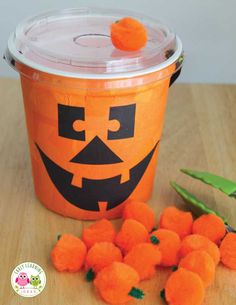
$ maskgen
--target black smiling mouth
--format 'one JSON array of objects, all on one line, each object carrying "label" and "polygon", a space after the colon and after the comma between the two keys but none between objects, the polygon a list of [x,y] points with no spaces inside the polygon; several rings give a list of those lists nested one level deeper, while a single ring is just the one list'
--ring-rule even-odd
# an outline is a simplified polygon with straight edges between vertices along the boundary
[{"label": "black smiling mouth", "polygon": [[61,195],[71,204],[81,209],[92,211],[99,211],[99,202],[106,202],[107,204],[106,210],[109,210],[117,206],[127,199],[134,190],[141,179],[146,170],[159,143],[159,140],[146,157],[133,167],[130,170],[130,179],[124,183],[120,183],[122,175],[118,175],[110,178],[97,180],[93,179],[82,178],[82,188],[78,187],[71,184],[73,178],[73,174],[63,169],[49,158],[40,148],[36,143],[36,145],[48,174],[51,180]]}]

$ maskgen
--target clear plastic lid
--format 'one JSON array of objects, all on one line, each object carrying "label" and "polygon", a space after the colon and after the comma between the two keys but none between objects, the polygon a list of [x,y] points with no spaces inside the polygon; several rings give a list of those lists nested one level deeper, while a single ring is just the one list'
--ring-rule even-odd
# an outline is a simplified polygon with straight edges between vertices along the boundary
[{"label": "clear plastic lid", "polygon": [[[9,39],[8,44],[8,51],[13,59],[32,68],[45,72],[64,76],[82,78],[96,78],[103,79],[136,76],[160,70],[176,61],[180,56],[182,52],[182,45],[180,41],[170,29],[161,23],[148,17],[121,10],[90,8],[83,8],[81,9],[72,9],[53,11],[42,14],[28,19],[17,26],[16,30]],[[131,52],[126,52],[116,49],[113,45],[110,38],[110,27],[112,23],[126,16],[134,17],[143,23],[147,29],[148,41],[145,47],[139,51]]]}]

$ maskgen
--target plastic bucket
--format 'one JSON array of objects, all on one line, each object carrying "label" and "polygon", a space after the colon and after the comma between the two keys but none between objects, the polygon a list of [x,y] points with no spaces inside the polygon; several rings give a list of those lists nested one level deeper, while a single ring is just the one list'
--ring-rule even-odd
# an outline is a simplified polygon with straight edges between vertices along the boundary
[{"label": "plastic bucket", "polygon": [[[120,216],[125,202],[130,199],[147,201],[151,196],[169,86],[171,79],[174,80],[182,63],[182,45],[179,39],[166,27],[147,18],[133,15],[144,23],[148,30],[150,41],[144,49],[149,48],[150,53],[146,50],[138,52],[122,52],[114,49],[109,38],[109,24],[120,18],[131,14],[123,11],[91,9],[74,9],[47,13],[27,20],[19,25],[15,33],[9,38],[6,60],[20,73],[25,109],[35,190],[37,196],[47,208],[65,216],[81,219],[115,218]],[[154,23],[159,27],[159,33],[153,33]],[[67,49],[66,40],[73,44],[73,49]],[[155,42],[159,49],[155,48]]]}]

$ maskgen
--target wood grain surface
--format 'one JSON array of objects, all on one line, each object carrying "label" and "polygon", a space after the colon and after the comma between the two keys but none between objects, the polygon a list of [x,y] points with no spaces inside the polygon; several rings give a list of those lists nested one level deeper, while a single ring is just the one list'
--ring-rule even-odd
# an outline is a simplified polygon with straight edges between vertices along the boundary
[{"label": "wood grain surface", "polygon": [[[0,143],[1,156],[0,161],[0,266],[1,274],[0,297],[0,304],[7,305],[22,305],[26,304],[39,305],[100,305],[104,304],[95,293],[92,284],[84,282],[84,274],[60,274],[55,271],[50,262],[49,253],[59,233],[68,232],[79,235],[83,227],[90,223],[78,221],[57,215],[43,207],[35,197],[32,182],[22,101],[19,80],[1,79],[0,84],[0,128],[1,132]],[[157,218],[161,210],[167,205],[174,204],[184,208],[183,202],[169,186],[169,180],[175,180],[196,194],[223,214],[227,216],[232,225],[236,226],[236,201],[228,198],[219,192],[178,172],[181,167],[210,171],[229,178],[236,180],[236,85],[195,85],[177,84],[170,89],[169,100],[167,110],[153,197],[150,203],[156,212]],[[15,266],[26,261],[32,261],[42,266],[47,274],[47,286],[40,295],[29,299],[18,296],[11,287],[10,280],[11,273]],[[231,271],[222,266],[218,266],[215,283],[207,290],[204,305],[231,305],[236,304],[236,272]],[[142,282],[139,286],[146,292],[145,300],[132,302],[129,304],[152,305],[163,304],[159,294],[170,271],[158,269],[157,275],[153,280]],[[117,220],[115,224],[118,228],[121,222]]]}]

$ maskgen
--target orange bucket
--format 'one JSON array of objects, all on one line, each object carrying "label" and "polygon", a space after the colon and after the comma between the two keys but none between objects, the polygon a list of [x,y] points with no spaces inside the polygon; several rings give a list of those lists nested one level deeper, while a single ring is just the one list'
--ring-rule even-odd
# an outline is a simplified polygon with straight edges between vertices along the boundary
[{"label": "orange bucket", "polygon": [[[25,109],[35,189],[36,195],[47,208],[65,216],[81,219],[115,218],[120,216],[125,202],[130,199],[147,201],[151,196],[169,86],[179,73],[182,62],[182,46],[179,38],[163,25],[148,18],[118,10],[74,9],[72,10],[56,11],[34,17],[23,22],[9,39],[6,60],[20,73]],[[114,49],[109,38],[109,25],[116,20],[128,15],[141,20],[147,28],[149,40],[146,47],[138,52],[123,52]]]}]

